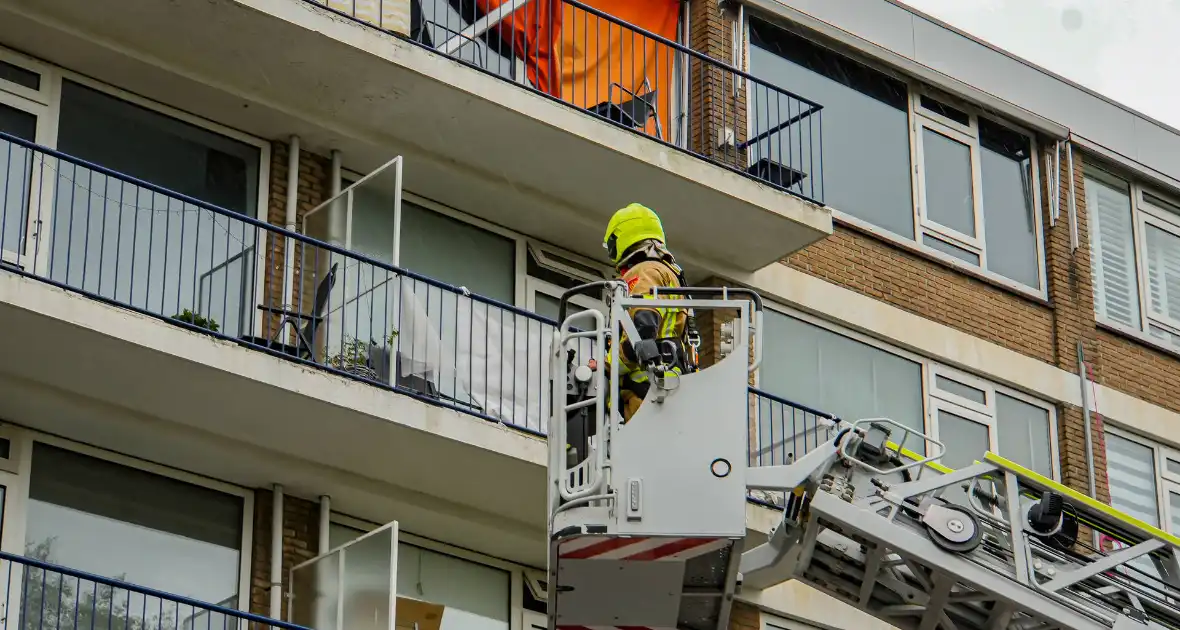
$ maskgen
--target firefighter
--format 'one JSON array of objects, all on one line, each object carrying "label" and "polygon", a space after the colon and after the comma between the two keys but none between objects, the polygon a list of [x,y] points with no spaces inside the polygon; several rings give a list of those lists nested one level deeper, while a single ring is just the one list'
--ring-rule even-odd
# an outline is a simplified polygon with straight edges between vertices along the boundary
[{"label": "firefighter", "polygon": [[[674,379],[697,368],[696,351],[701,341],[689,308],[634,307],[629,312],[641,339],[628,343],[624,334],[620,342],[621,365],[620,382],[623,421],[627,422],[636,412],[651,386],[649,370],[662,371],[664,379]],[[608,225],[604,239],[604,248],[633,297],[652,298],[652,288],[673,288],[685,286],[683,272],[667,248],[665,235],[659,218],[654,211],[638,203],[632,203],[614,214]],[[611,353],[607,353],[609,370]]]}]

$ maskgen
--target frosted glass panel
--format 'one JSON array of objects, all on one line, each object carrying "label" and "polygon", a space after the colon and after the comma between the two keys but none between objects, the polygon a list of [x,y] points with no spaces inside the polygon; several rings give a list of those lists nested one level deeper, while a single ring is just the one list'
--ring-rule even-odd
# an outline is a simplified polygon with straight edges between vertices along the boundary
[{"label": "frosted glass panel", "polygon": [[410,203],[402,202],[401,266],[436,280],[467,288],[474,293],[510,304],[514,303],[515,289],[515,243],[509,239]]},{"label": "frosted glass panel", "polygon": [[[433,607],[417,605],[416,601],[442,606],[442,630],[504,630],[508,628],[510,594],[510,575],[502,570],[405,543],[398,543],[397,586],[399,627],[417,614],[432,611]],[[361,535],[361,531],[333,523],[329,531],[330,545],[343,545]],[[415,601],[402,604],[407,599]]]},{"label": "frosted glass panel", "polygon": [[1045,476],[1052,477],[1053,470],[1050,443],[1049,411],[1043,408],[999,393],[996,400],[997,414],[997,438],[999,454]]},{"label": "frosted glass panel", "polygon": [[986,392],[943,376],[936,376],[936,384],[939,389],[982,405],[986,403]]},{"label": "frosted glass panel", "polygon": [[392,604],[394,571],[392,558],[394,539],[386,530],[361,539],[343,550],[345,564],[342,591],[343,606],[342,611],[343,628],[350,630],[390,630],[390,611]]},{"label": "frosted glass panel", "polygon": [[946,446],[946,451],[940,463],[948,467],[956,470],[967,466],[982,458],[989,449],[989,438],[987,426],[950,412],[940,410],[938,414],[938,438]]},{"label": "frosted glass panel", "polygon": [[291,590],[292,594],[291,619],[294,623],[321,630],[338,630],[337,613],[340,600],[339,566],[340,557],[337,553],[321,558],[308,566],[293,571]]},{"label": "frosted glass panel", "polygon": [[[920,364],[788,316],[767,310],[765,317],[764,359],[759,384],[762,389],[797,403],[836,415],[848,421],[872,417],[886,417],[921,432],[924,426]],[[799,423],[797,418],[775,414],[758,414],[759,449],[767,455],[774,449],[791,443],[797,433],[813,427]],[[906,447],[918,446],[911,440]]]}]

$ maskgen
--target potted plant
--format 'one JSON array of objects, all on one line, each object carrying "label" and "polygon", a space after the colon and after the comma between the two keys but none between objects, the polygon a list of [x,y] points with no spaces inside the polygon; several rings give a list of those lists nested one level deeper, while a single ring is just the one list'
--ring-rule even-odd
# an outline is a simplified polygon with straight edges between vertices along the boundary
[{"label": "potted plant", "polygon": [[183,312],[172,316],[172,319],[215,332],[219,331],[219,324],[211,317],[207,318],[197,313],[195,313],[189,309],[185,309]]},{"label": "potted plant", "polygon": [[[339,352],[328,358],[327,363],[334,368],[372,380],[377,380],[377,375],[369,366],[369,347],[376,342],[364,342],[354,337],[346,335],[343,339]],[[394,330],[386,337],[385,342],[392,347],[398,334],[398,330]]]}]

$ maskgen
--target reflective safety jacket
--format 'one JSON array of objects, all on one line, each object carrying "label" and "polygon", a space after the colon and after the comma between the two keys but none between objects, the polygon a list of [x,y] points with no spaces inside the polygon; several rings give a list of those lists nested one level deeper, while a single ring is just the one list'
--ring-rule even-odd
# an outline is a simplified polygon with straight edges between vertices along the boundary
[{"label": "reflective safety jacket", "polygon": [[[677,288],[681,286],[679,269],[665,260],[648,258],[622,270],[622,280],[628,284],[630,296],[652,299],[651,292],[652,288]],[[656,338],[683,341],[688,313],[687,308],[634,307],[628,311],[633,319],[637,313],[646,310],[654,311],[659,317],[660,323]],[[623,369],[622,374],[628,375],[633,382],[647,381],[647,374],[623,357],[620,349]],[[660,299],[680,299],[680,296],[660,296]],[[620,343],[626,343],[626,334],[622,333]],[[673,370],[679,374],[682,370],[678,367]]]}]

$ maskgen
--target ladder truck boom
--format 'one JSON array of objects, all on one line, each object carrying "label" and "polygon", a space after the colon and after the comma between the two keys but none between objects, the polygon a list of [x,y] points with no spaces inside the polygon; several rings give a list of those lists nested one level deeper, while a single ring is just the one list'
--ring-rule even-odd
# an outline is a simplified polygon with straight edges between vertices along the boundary
[{"label": "ladder truck boom", "polygon": [[[600,628],[726,630],[732,599],[744,589],[765,589],[795,578],[904,630],[1180,630],[1180,539],[991,452],[963,469],[950,470],[937,463],[946,450],[941,442],[888,418],[824,421],[825,441],[787,464],[748,467],[749,378],[761,361],[761,299],[745,289],[660,289],[642,299],[629,296],[625,284],[609,282],[575,288],[562,297],[561,318],[551,349],[553,414],[550,423],[548,630]],[[609,406],[619,397],[619,374],[605,374],[606,352],[619,353],[620,332],[637,339],[628,309],[640,305],[657,308],[690,308],[724,317],[722,358],[703,370],[664,380],[659,369],[649,375],[652,385],[638,412],[626,424]],[[744,550],[746,496],[751,489],[785,496],[781,519],[763,544]],[[586,311],[565,317],[568,298],[586,291],[608,292],[607,312]]]}]

